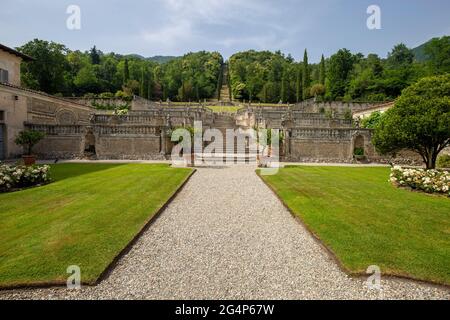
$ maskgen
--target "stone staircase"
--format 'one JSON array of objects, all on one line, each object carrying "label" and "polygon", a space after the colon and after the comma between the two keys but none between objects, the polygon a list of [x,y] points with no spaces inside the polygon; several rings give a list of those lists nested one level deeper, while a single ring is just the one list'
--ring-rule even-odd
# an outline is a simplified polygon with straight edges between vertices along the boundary
[{"label": "stone staircase", "polygon": [[216,165],[224,164],[228,165],[233,164],[256,164],[257,160],[257,153],[250,150],[248,146],[245,146],[245,150],[238,150],[237,137],[230,147],[227,142],[227,130],[235,130],[239,128],[236,125],[236,121],[233,115],[225,114],[216,114],[214,121],[213,128],[218,129],[223,134],[223,152],[217,152],[212,154],[196,153],[197,162]]},{"label": "stone staircase", "polygon": [[224,64],[222,68],[222,85],[219,96],[218,101],[227,102],[231,102],[232,100],[231,96],[230,98],[230,93],[228,79],[228,65],[226,64]]}]

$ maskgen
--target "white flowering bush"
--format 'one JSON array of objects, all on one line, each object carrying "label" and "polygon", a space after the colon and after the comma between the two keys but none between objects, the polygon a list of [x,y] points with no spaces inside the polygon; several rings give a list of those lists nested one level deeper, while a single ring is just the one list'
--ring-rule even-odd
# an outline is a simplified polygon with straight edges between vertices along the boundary
[{"label": "white flowering bush", "polygon": [[38,166],[12,166],[0,163],[0,192],[6,192],[12,190],[30,187],[44,184],[49,182],[50,180],[49,172],[50,168],[48,165]]},{"label": "white flowering bush", "polygon": [[430,170],[420,169],[404,168],[397,166],[392,169],[390,178],[390,182],[400,187],[408,187],[415,190],[420,190],[429,193],[441,193],[450,196],[450,174],[448,171]]}]

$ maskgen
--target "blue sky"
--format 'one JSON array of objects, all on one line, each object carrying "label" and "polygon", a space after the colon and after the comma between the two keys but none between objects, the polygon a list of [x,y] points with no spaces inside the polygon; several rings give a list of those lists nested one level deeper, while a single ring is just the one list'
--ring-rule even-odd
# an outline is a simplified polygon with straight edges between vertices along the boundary
[{"label": "blue sky", "polygon": [[[304,48],[308,49],[311,62],[318,62],[322,53],[329,56],[341,48],[348,48],[353,52],[376,53],[384,57],[395,44],[402,42],[412,48],[436,36],[450,35],[450,1],[446,0],[286,0],[132,0],[90,0],[2,0],[0,15],[0,43],[14,47],[36,38],[64,43],[71,49],[86,50],[95,45],[104,52],[114,52],[123,54],[136,53],[144,56],[163,55],[180,55],[190,51],[208,50],[221,52],[226,58],[235,52],[250,49],[280,51],[291,54],[296,60],[302,59]],[[66,8],[73,3],[81,8],[81,30],[71,31],[66,28]],[[377,4],[381,9],[382,30],[369,30],[366,25],[368,5]]]}]

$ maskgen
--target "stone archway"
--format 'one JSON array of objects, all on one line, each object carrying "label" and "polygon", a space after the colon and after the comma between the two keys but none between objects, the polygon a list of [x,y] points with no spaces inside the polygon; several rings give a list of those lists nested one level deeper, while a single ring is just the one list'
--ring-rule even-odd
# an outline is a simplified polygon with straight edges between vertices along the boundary
[{"label": "stone archway", "polygon": [[353,157],[359,160],[365,159],[367,155],[366,144],[366,137],[360,132],[358,132],[354,134],[352,141],[352,146],[351,153]]},{"label": "stone archway", "polygon": [[86,133],[84,141],[84,155],[87,157],[95,157],[96,155],[96,139],[92,129],[89,129]]}]

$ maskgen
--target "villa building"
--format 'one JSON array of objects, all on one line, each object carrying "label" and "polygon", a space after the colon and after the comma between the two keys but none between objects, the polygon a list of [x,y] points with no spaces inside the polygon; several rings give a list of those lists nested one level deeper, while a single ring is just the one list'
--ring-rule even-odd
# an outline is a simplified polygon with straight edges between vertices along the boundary
[{"label": "villa building", "polygon": [[[173,129],[182,126],[193,126],[195,121],[201,121],[204,129],[214,128],[224,133],[227,129],[250,129],[255,127],[281,130],[285,138],[282,147],[282,160],[301,162],[351,162],[355,161],[354,150],[358,149],[366,161],[375,162],[387,162],[377,154],[371,142],[372,130],[357,128],[347,115],[349,110],[355,116],[366,116],[372,112],[390,108],[392,104],[345,103],[340,102],[320,103],[306,101],[292,106],[263,107],[255,105],[246,105],[234,114],[226,114],[216,113],[202,104],[187,104],[183,106],[172,106],[153,102],[135,96],[131,103],[128,114],[121,115],[99,111],[93,108],[103,101],[92,102],[88,99],[55,97],[44,93],[22,88],[20,80],[20,64],[34,59],[0,44],[0,159],[19,159],[23,150],[13,142],[20,131],[28,129],[44,132],[46,136],[33,150],[40,158],[49,159],[140,159],[162,160],[170,157],[173,145],[169,136]],[[227,156],[235,150],[224,147],[223,151]],[[109,105],[124,102],[112,100],[105,102]]]},{"label": "villa building", "polygon": [[[28,124],[32,123],[51,124],[55,125],[62,124],[89,123],[89,117],[93,109],[90,107],[39,92],[22,88],[20,70],[21,63],[34,60],[32,58],[13,49],[0,44],[0,160],[19,158],[22,153],[22,148],[18,146],[14,143],[15,138],[19,132],[24,130]],[[65,143],[53,145],[51,138],[45,142],[51,147],[63,149],[71,148],[70,144]]]}]

